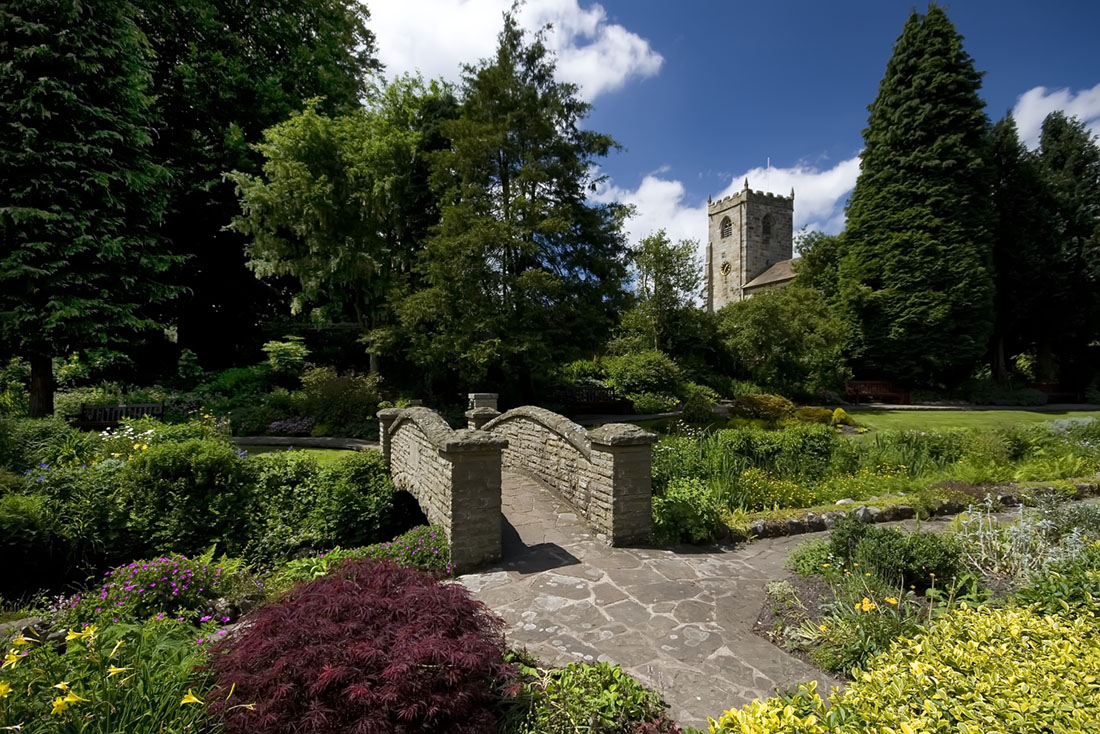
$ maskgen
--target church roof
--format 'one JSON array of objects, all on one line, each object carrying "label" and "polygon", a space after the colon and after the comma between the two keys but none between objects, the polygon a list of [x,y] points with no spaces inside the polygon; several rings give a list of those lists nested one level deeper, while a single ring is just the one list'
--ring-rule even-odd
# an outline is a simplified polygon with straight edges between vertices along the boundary
[{"label": "church roof", "polygon": [[795,277],[794,264],[801,258],[795,258],[776,262],[767,269],[761,274],[742,287],[746,290],[764,286],[788,282]]}]

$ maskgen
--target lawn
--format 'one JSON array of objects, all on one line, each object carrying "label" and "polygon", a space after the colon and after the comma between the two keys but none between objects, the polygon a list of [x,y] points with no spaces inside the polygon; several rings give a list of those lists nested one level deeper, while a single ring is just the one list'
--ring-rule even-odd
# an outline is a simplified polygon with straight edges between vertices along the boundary
[{"label": "lawn", "polygon": [[302,453],[312,456],[322,465],[334,463],[342,457],[355,452],[350,450],[342,449],[312,448],[304,448],[268,445],[248,445],[239,447],[249,455],[291,450],[295,452]]},{"label": "lawn", "polygon": [[1066,418],[1082,418],[1089,417],[1100,419],[1100,411],[1066,411],[1052,412],[1022,409],[1006,410],[892,410],[852,411],[851,415],[861,424],[876,430],[897,429],[927,430],[958,427],[963,428],[987,428],[1005,425],[1029,424]]}]

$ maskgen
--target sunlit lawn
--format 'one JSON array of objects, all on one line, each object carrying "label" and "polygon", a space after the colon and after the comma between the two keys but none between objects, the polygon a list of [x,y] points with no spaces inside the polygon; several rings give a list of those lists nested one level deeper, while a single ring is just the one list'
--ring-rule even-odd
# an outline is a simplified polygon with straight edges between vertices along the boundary
[{"label": "sunlit lawn", "polygon": [[[355,452],[349,450],[341,449],[309,448],[296,448],[289,448],[295,452],[309,455],[313,457],[321,464],[333,463],[342,457]],[[250,455],[288,450],[288,446],[256,445],[248,445],[239,447]]]},{"label": "sunlit lawn", "polygon": [[892,410],[852,411],[851,415],[861,424],[873,429],[933,429],[959,427],[964,428],[976,428],[1039,423],[1064,418],[1078,418],[1089,417],[1100,419],[1100,411],[1039,412],[1022,409],[1006,410]]}]

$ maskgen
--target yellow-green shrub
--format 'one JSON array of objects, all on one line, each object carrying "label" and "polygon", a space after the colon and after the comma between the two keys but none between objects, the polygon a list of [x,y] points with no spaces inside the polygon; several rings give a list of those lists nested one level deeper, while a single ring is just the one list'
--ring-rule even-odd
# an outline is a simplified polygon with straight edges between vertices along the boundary
[{"label": "yellow-green shrub", "polygon": [[1080,616],[1044,615],[1023,608],[961,609],[942,618],[914,638],[900,640],[890,650],[870,660],[867,672],[858,672],[846,691],[832,695],[828,705],[810,685],[791,695],[755,702],[743,708],[725,712],[710,728],[714,734],[873,734],[889,732],[900,734],[1005,734],[1028,731],[1073,732],[1097,731],[1100,712],[1100,626],[1093,608]]}]

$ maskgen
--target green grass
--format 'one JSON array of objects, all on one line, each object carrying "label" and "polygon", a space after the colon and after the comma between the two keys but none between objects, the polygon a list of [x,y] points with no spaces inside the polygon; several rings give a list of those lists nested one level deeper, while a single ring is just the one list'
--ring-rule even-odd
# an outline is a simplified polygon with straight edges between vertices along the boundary
[{"label": "green grass", "polygon": [[[293,447],[294,452],[307,454],[313,457],[322,465],[333,463],[337,461],[342,457],[355,452],[350,450],[340,449],[310,448],[301,448]],[[286,451],[289,447],[283,446],[259,445],[248,445],[239,447],[250,455],[280,451]]]},{"label": "green grass", "polygon": [[849,414],[863,425],[876,430],[903,429],[918,430],[953,428],[990,428],[1005,425],[1033,424],[1063,418],[1078,418],[1091,417],[1100,420],[1100,411],[1077,411],[1045,412],[1023,409],[1008,410],[889,410],[853,411]]}]

